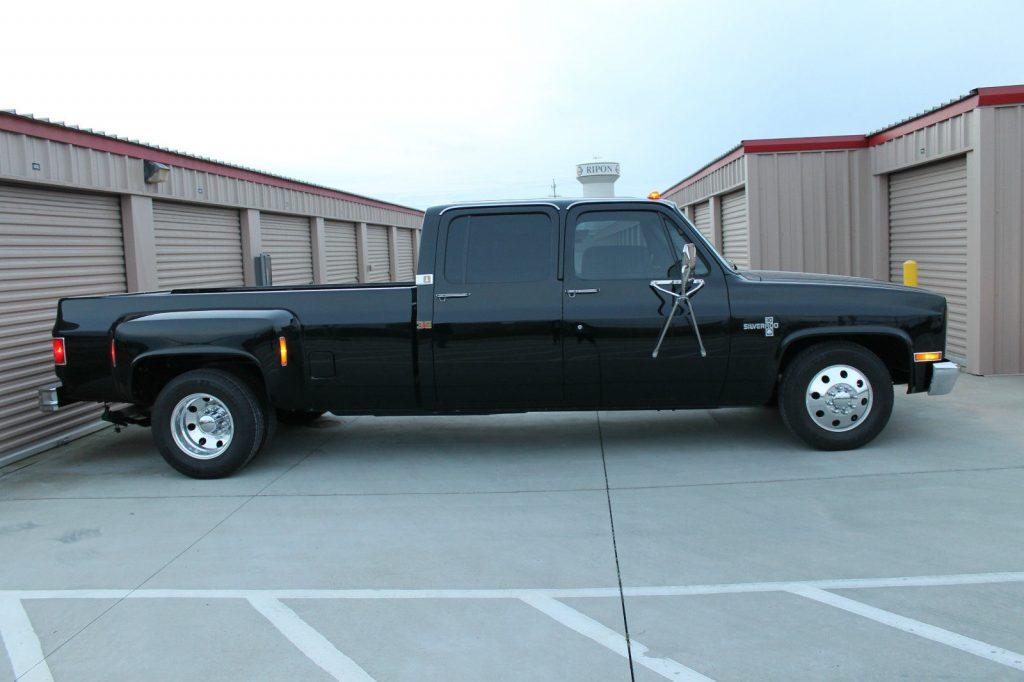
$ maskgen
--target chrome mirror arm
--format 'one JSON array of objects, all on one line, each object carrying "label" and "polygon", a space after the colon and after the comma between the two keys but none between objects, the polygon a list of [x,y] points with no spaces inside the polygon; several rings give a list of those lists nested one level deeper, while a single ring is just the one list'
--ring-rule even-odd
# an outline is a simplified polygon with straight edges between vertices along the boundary
[{"label": "chrome mirror arm", "polygon": [[706,357],[706,350],[702,340],[690,297],[699,291],[705,284],[704,279],[690,279],[691,288],[681,293],[663,287],[683,286],[683,280],[652,280],[649,285],[657,291],[666,294],[674,299],[672,308],[652,353],[652,358],[657,358],[664,339],[671,325],[673,319],[681,303],[685,303],[690,318],[693,325],[700,352],[701,358]]}]

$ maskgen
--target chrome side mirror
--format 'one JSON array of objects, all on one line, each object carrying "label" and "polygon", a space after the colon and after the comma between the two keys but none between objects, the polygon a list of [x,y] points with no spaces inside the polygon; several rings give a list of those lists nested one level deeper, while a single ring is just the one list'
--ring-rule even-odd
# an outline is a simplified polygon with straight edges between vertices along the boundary
[{"label": "chrome side mirror", "polygon": [[696,266],[697,260],[697,253],[695,245],[692,243],[686,243],[683,248],[682,260],[687,270],[692,274]]},{"label": "chrome side mirror", "polygon": [[683,290],[685,290],[693,275],[697,259],[696,246],[692,243],[686,243],[683,248],[680,260],[680,283]]}]

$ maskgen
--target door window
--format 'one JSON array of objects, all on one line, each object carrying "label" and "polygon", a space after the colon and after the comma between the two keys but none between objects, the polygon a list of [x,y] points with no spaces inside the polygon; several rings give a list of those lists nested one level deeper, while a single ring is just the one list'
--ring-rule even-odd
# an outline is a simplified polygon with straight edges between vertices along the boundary
[{"label": "door window", "polygon": [[444,277],[451,284],[533,282],[554,279],[556,252],[555,230],[550,216],[544,213],[463,215],[453,218],[448,225],[444,270]]},{"label": "door window", "polygon": [[577,220],[573,235],[574,270],[577,278],[584,280],[618,280],[667,278],[678,258],[673,252],[660,214],[652,211],[602,211],[584,213]]}]

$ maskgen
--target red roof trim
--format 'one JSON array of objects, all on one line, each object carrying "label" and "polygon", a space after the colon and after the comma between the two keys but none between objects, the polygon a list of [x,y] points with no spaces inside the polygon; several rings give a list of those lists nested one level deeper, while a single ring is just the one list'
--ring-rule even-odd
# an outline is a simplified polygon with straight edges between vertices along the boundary
[{"label": "red roof trim", "polygon": [[800,151],[835,150],[861,148],[867,147],[867,138],[863,135],[845,135],[837,136],[744,140],[741,145],[746,153],[762,153]]},{"label": "red roof trim", "polygon": [[979,98],[979,106],[986,106],[1008,104],[1015,104],[1024,103],[1024,85],[1010,85],[1008,86],[1002,86],[978,88],[976,92]]},{"label": "red roof trim", "polygon": [[159,149],[145,145],[116,139],[94,133],[68,128],[62,125],[35,120],[0,111],[0,130],[17,133],[105,152],[154,161],[192,170],[333,198],[422,217],[423,212],[415,209],[340,191],[308,184],[263,173],[205,160]]}]

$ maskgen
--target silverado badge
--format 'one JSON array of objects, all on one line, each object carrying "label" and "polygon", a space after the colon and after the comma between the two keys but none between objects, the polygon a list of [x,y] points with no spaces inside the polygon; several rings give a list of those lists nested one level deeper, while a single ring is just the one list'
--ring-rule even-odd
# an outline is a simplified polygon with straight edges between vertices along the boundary
[{"label": "silverado badge", "polygon": [[774,336],[774,330],[779,328],[780,324],[774,320],[774,316],[766,316],[763,322],[751,323],[744,323],[743,328],[745,331],[750,330],[764,330],[764,334],[766,337],[770,337]]}]

